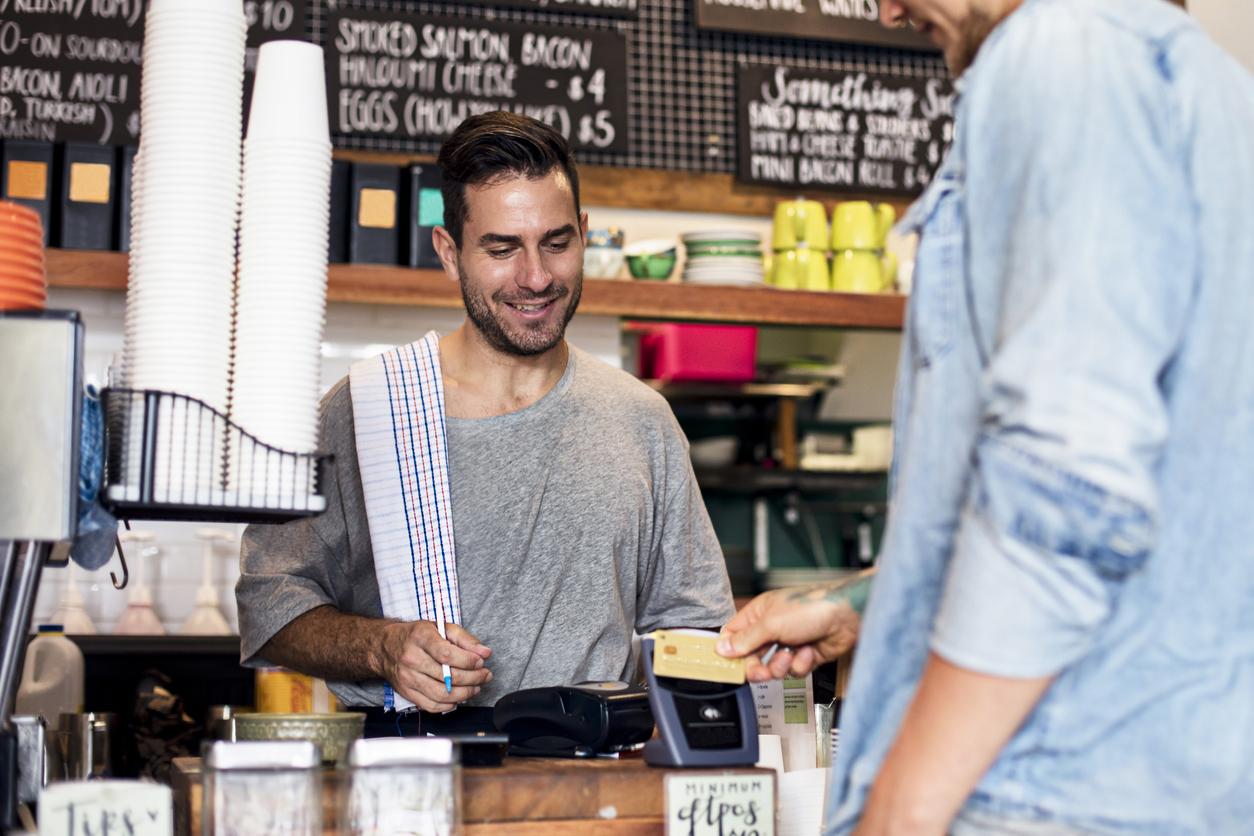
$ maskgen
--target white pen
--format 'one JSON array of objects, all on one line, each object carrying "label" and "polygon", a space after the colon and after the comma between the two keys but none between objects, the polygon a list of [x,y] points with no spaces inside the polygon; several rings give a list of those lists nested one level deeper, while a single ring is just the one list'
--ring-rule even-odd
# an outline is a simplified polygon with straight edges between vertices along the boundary
[{"label": "white pen", "polygon": [[[448,664],[441,664],[443,679],[446,689],[446,693],[451,693],[452,688],[451,671]],[[438,632],[441,638],[447,641],[445,622],[442,618],[436,621]]]}]

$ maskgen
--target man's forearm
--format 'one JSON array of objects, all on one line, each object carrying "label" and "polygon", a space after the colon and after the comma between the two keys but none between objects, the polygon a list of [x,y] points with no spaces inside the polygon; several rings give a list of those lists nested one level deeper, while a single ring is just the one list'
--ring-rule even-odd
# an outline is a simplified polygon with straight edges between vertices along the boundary
[{"label": "man's forearm", "polygon": [[331,680],[354,681],[384,678],[383,646],[389,626],[398,622],[346,614],[329,605],[316,608],[297,617],[278,632],[262,648],[258,655],[274,663],[309,675]]},{"label": "man's forearm", "polygon": [[860,833],[899,832],[943,834],[977,783],[1050,685],[1052,678],[1012,679],[981,674],[951,664],[933,652],[929,657],[917,691],[873,787]]}]

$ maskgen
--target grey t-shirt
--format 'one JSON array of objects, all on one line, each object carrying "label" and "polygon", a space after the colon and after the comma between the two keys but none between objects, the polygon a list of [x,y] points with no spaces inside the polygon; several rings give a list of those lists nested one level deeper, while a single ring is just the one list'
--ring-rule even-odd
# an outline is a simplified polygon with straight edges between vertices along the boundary
[{"label": "grey t-shirt", "polygon": [[[471,703],[489,706],[504,694],[523,688],[630,677],[632,634],[670,626],[718,627],[734,613],[724,560],[692,473],[686,440],[665,400],[634,378],[573,347],[565,374],[549,393],[526,409],[489,419],[447,419],[450,481],[463,626],[494,650],[489,664],[495,678]],[[382,616],[355,446],[350,389],[345,378],[323,400],[321,423],[322,448],[336,457],[327,489],[328,511],[317,517],[276,526],[252,525],[244,533],[237,595],[244,664],[265,664],[257,653],[272,636],[297,616],[323,604],[363,616]],[[382,683],[329,683],[340,699],[351,705],[383,704]]]}]

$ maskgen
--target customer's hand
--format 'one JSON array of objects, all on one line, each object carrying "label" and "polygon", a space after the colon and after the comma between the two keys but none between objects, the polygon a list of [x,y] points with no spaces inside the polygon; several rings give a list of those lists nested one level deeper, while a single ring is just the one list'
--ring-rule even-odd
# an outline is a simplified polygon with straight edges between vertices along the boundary
[{"label": "customer's hand", "polygon": [[[492,680],[492,673],[484,666],[492,651],[474,636],[456,624],[446,623],[447,640],[441,637],[435,623],[428,621],[390,623],[385,626],[382,643],[382,672],[396,692],[423,710],[438,713],[446,712],[479,693],[482,685]],[[449,664],[453,686],[451,693],[446,691],[442,670],[442,664]]]},{"label": "customer's hand", "polygon": [[[717,651],[727,657],[746,657],[746,675],[749,680],[760,682],[792,675],[803,677],[819,665],[843,655],[855,644],[861,621],[860,612],[873,572],[866,572],[833,584],[791,589],[773,590],[756,597],[723,627]],[[762,658],[772,645],[778,646],[764,665]]]}]

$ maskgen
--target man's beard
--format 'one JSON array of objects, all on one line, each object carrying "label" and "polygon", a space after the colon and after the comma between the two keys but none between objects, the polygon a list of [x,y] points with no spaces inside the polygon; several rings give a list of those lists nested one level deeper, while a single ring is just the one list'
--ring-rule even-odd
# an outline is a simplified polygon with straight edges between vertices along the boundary
[{"label": "man's beard", "polygon": [[[541,304],[551,301],[558,304],[569,296],[570,300],[562,317],[554,324],[536,322],[535,327],[524,326],[513,333],[509,331],[487,302],[476,291],[459,261],[458,265],[459,285],[467,314],[474,325],[492,347],[503,353],[519,356],[533,356],[545,353],[561,342],[567,325],[576,312],[581,297],[582,281],[582,268],[569,287],[565,286],[553,288],[539,294],[516,288],[509,295],[509,301],[521,304]],[[505,305],[505,291],[498,290],[491,298],[500,307]]]},{"label": "man's beard", "polygon": [[963,25],[959,35],[960,39],[950,69],[954,77],[961,75],[974,61],[979,50],[985,40],[1000,21],[981,11],[973,11]]}]

